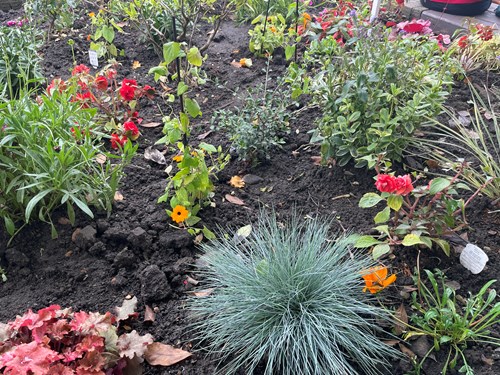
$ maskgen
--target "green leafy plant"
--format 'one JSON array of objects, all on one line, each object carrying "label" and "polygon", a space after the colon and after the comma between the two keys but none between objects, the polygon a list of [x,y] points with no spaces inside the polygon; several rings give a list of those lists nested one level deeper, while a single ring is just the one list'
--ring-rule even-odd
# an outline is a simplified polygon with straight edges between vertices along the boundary
[{"label": "green leafy plant", "polygon": [[366,235],[358,237],[354,247],[363,248],[373,248],[372,253],[374,260],[390,252],[392,247],[400,245],[407,246],[421,245],[432,249],[433,243],[439,246],[446,254],[450,256],[450,247],[446,237],[453,234],[466,227],[465,209],[473,199],[485,186],[480,187],[476,192],[465,201],[459,197],[458,189],[465,189],[469,190],[468,186],[460,182],[459,178],[462,173],[463,168],[452,178],[439,177],[431,180],[429,184],[414,188],[410,175],[396,177],[389,174],[378,174],[375,186],[382,194],[372,193],[366,193],[359,202],[359,206],[363,208],[372,207],[383,201],[387,206],[375,216],[374,221],[378,226],[374,228],[381,234],[377,236]]},{"label": "green leafy plant", "polygon": [[[174,101],[176,96],[182,105],[178,116],[168,116],[164,118],[164,124],[163,133],[166,135],[159,140],[155,144],[164,144],[172,148],[176,154],[173,159],[177,162],[177,172],[170,177],[164,195],[159,198],[158,202],[169,202],[172,209],[166,211],[176,223],[186,226],[191,233],[196,233],[201,230],[191,227],[199,222],[200,218],[196,216],[200,209],[211,204],[215,188],[211,179],[216,178],[216,174],[224,168],[229,161],[230,156],[223,153],[220,145],[218,148],[202,141],[197,147],[190,143],[190,118],[194,119],[202,115],[199,105],[195,99],[189,96],[191,86],[204,82],[199,71],[204,60],[197,46],[189,48],[186,43],[170,42],[164,45],[163,53],[164,61],[158,66],[150,69],[150,74],[154,74],[155,80],[161,80],[166,81],[167,77],[178,80],[176,94],[170,94],[169,100]],[[202,230],[206,237],[212,238],[213,234],[204,226]],[[177,69],[175,74],[170,74],[168,67],[175,64]],[[181,70],[181,58],[185,58],[186,64],[185,68]],[[205,158],[208,154],[211,161],[208,165]]]},{"label": "green leafy plant", "polygon": [[42,24],[48,21],[49,25],[47,31],[47,39],[49,39],[51,34],[54,29],[59,30],[69,29],[73,24],[75,17],[75,10],[80,0],[27,0],[24,4],[25,13],[32,23]]},{"label": "green leafy plant", "polygon": [[53,237],[58,236],[51,218],[52,212],[61,205],[66,206],[68,218],[73,224],[75,219],[75,206],[88,215],[93,217],[90,205],[110,211],[118,184],[123,174],[123,168],[131,159],[137,148],[129,142],[125,143],[122,155],[118,156],[105,151],[100,142],[104,135],[96,130],[92,121],[95,111],[81,109],[79,102],[72,102],[69,94],[56,92],[51,96],[42,95],[35,102],[26,94],[16,101],[7,102],[0,105],[0,152],[0,216],[3,220],[8,233],[13,237],[24,225],[19,226],[20,221],[27,225],[34,217],[51,225]]},{"label": "green leafy plant", "polygon": [[225,237],[202,245],[204,253],[199,271],[206,277],[199,293],[205,297],[193,297],[188,305],[196,320],[194,326],[203,345],[220,359],[219,374],[234,374],[239,368],[251,374],[262,361],[265,365],[264,374],[337,374],[384,374],[389,359],[401,354],[378,339],[375,333],[381,331],[374,319],[387,319],[384,311],[369,303],[372,299],[370,294],[363,293],[362,274],[371,272],[372,261],[359,252],[350,253],[347,238],[330,238],[330,223],[319,220],[302,221],[298,216],[287,222],[278,222],[276,215],[263,212],[253,231],[241,230],[233,239]]},{"label": "green leafy plant", "polygon": [[252,25],[255,25],[253,29],[248,32],[250,36],[249,49],[251,52],[259,56],[268,55],[272,55],[275,49],[279,47],[285,48],[290,38],[288,34],[288,27],[285,19],[281,14],[268,16],[267,19],[264,15],[260,15],[252,21]]},{"label": "green leafy plant", "polygon": [[102,8],[96,13],[92,12],[88,13],[91,20],[92,29],[90,49],[96,51],[98,57],[116,58],[118,55],[125,56],[125,50],[119,51],[114,43],[116,32],[124,33],[122,28],[112,17],[107,10]]},{"label": "green leafy plant", "polygon": [[252,166],[263,160],[271,159],[273,150],[285,143],[283,135],[289,133],[289,121],[291,117],[288,108],[291,104],[289,92],[283,84],[279,84],[273,89],[268,89],[268,78],[265,83],[253,90],[249,90],[243,98],[244,105],[240,108],[236,108],[234,112],[223,110],[215,112],[211,120],[213,128],[222,130],[227,133],[238,155],[239,159],[245,161]]},{"label": "green leafy plant", "polygon": [[476,295],[470,294],[463,306],[459,305],[455,290],[446,284],[443,272],[439,270],[431,271],[425,270],[430,286],[423,282],[418,274],[413,278],[418,289],[412,293],[412,309],[417,312],[411,315],[404,338],[407,340],[412,337],[424,335],[430,337],[434,344],[422,359],[420,366],[433,351],[439,351],[444,347],[448,347],[448,354],[441,374],[446,374],[448,369],[452,369],[456,367],[460,359],[463,363],[458,372],[473,375],[474,371],[467,362],[464,350],[470,343],[484,343],[489,345],[500,346],[500,339],[490,336],[490,328],[499,322],[500,314],[500,302],[495,302],[496,296],[496,291],[490,288],[497,280],[492,280],[486,283]]},{"label": "green leafy plant", "polygon": [[13,98],[17,97],[22,89],[26,89],[30,83],[35,83],[41,80],[40,65],[41,59],[38,53],[40,42],[38,36],[41,34],[24,21],[9,21],[10,26],[0,26],[0,98]]},{"label": "green leafy plant", "polygon": [[[295,12],[295,6],[296,0],[277,0],[273,1],[263,0],[235,0],[237,18],[241,21],[250,21],[261,15],[265,14],[269,5],[269,14],[274,14],[289,15],[293,12]],[[299,0],[299,12],[302,12],[306,7],[308,1]]]},{"label": "green leafy plant", "polygon": [[444,168],[455,169],[460,168],[464,158],[468,163],[467,168],[463,170],[463,178],[467,183],[476,188],[481,188],[481,192],[497,203],[500,199],[500,126],[497,116],[498,112],[497,103],[500,98],[500,91],[495,90],[489,91],[486,98],[482,98],[472,84],[468,86],[471,91],[471,102],[473,106],[470,117],[470,125],[464,124],[463,117],[449,109],[445,109],[446,115],[450,120],[448,124],[436,119],[430,119],[427,125],[423,129],[425,136],[420,138],[415,138],[412,143],[419,150],[418,155],[432,155],[433,159],[439,161]]},{"label": "green leafy plant", "polygon": [[442,105],[451,90],[453,60],[449,53],[443,53],[436,42],[410,38],[398,38],[388,41],[388,32],[371,26],[369,34],[365,29],[354,30],[358,40],[349,46],[344,46],[331,38],[311,42],[311,48],[305,53],[302,65],[290,64],[288,80],[292,85],[292,96],[296,97],[304,93],[312,95],[312,102],[324,110],[311,141],[322,143],[321,151],[324,161],[334,157],[341,167],[354,158],[357,167],[374,167],[380,154],[384,154],[388,160],[399,162],[413,135],[420,127],[425,118],[434,116],[442,111]]}]

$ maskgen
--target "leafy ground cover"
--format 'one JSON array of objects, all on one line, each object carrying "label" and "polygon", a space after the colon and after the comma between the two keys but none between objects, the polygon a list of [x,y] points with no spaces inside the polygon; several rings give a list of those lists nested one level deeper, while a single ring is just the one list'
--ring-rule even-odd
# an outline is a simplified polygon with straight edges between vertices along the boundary
[{"label": "leafy ground cover", "polygon": [[[44,223],[32,223],[7,246],[9,235],[0,231],[1,264],[7,274],[7,282],[0,284],[0,322],[10,321],[30,308],[35,311],[54,304],[72,307],[74,311],[111,311],[127,296],[137,296],[139,319],[127,323],[131,330],[186,350],[192,350],[195,337],[189,326],[193,320],[186,310],[186,302],[203,278],[194,266],[200,260],[196,237],[174,226],[165,211],[171,207],[167,204],[157,204],[158,197],[164,194],[166,183],[165,169],[177,153],[155,144],[162,136],[162,102],[157,96],[154,102],[143,103],[138,151],[131,164],[125,168],[126,177],[122,181],[111,215],[96,212],[93,220],[77,211],[74,226],[68,220],[66,210],[57,210],[52,219],[59,236],[52,240],[50,231]],[[214,206],[208,206],[197,214],[208,228],[229,227],[235,230],[256,222],[261,208],[273,208],[283,222],[297,212],[306,220],[318,217],[330,217],[334,231],[370,233],[374,217],[380,208],[360,208],[358,204],[365,193],[375,191],[374,172],[354,168],[352,162],[341,168],[332,164],[321,166],[320,145],[310,144],[310,131],[321,114],[318,108],[308,108],[290,119],[290,131],[283,135],[284,145],[251,170],[244,160],[238,161],[236,156],[219,175],[215,187]],[[245,104],[245,89],[257,87],[269,77],[272,87],[286,69],[284,56],[276,55],[266,72],[266,60],[256,58],[249,50],[248,26],[226,21],[208,51],[208,59],[202,64],[210,81],[189,93],[199,103],[203,116],[193,120],[192,139],[229,148],[227,136],[212,130],[210,120],[212,113]],[[411,310],[409,294],[415,289],[412,277],[415,267],[444,270],[449,284],[453,286],[458,296],[465,298],[468,292],[476,293],[490,280],[500,278],[500,215],[487,197],[478,197],[467,210],[468,241],[478,244],[487,252],[489,260],[484,271],[473,276],[461,266],[453,247],[448,258],[440,249],[431,250],[401,247],[393,254],[391,273],[397,274],[397,280],[386,288],[389,306],[397,310],[402,305],[409,314]],[[49,81],[55,77],[69,78],[73,67],[73,51],[79,63],[86,62],[88,43],[81,37],[88,33],[88,17],[83,16],[75,21],[74,34],[52,38],[43,50],[42,71]],[[125,52],[119,71],[123,78],[134,79],[144,85],[159,85],[146,72],[162,63],[157,54],[129,36],[117,33],[114,44]],[[464,351],[475,374],[496,375],[500,370],[500,352],[491,344],[478,344]],[[217,354],[207,357],[197,353],[176,366],[161,368],[145,365],[146,374],[213,374]],[[470,110],[468,86],[462,81],[456,81],[446,104],[459,111]],[[447,351],[433,352],[422,370],[427,374],[438,374],[447,359]],[[468,78],[479,87],[486,82],[489,87],[499,85],[500,75],[475,70]],[[422,337],[401,349],[424,357],[434,343]],[[165,153],[166,165],[145,158],[150,146]],[[413,367],[402,361],[392,361],[391,374],[407,374]],[[252,58],[251,68],[239,68],[233,63]],[[229,183],[233,176],[242,176],[245,183],[234,186]],[[492,337],[500,338],[500,328],[492,326]],[[0,14],[1,20],[9,20],[17,14]],[[264,373],[264,364],[260,363],[254,373]],[[399,165],[394,168],[402,175],[406,173]],[[76,41],[73,45],[67,43],[69,39]]]}]

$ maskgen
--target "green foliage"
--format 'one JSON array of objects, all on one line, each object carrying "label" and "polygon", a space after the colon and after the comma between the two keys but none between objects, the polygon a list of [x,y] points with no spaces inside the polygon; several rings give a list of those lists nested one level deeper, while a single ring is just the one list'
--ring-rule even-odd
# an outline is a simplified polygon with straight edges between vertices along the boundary
[{"label": "green foliage", "polygon": [[[165,117],[163,130],[164,136],[155,144],[164,144],[176,150],[177,172],[170,178],[164,194],[159,198],[158,202],[169,202],[171,207],[182,206],[189,211],[189,216],[184,224],[190,227],[199,222],[200,218],[196,216],[200,209],[211,204],[215,188],[212,181],[216,176],[228,163],[230,156],[223,153],[221,148],[202,142],[196,147],[190,144],[190,120],[202,115],[199,105],[195,99],[190,97],[190,85],[205,82],[199,73],[204,59],[197,47],[189,47],[186,43],[170,42],[163,45],[163,62],[158,66],[150,69],[149,73],[154,75],[155,80],[166,80],[169,76],[173,79],[178,79],[176,94],[170,94],[170,101],[174,101],[176,97],[182,102],[182,109],[177,117]],[[187,67],[179,72],[171,75],[168,68],[173,64],[181,64],[181,58],[185,58]],[[212,161],[207,164],[206,159],[207,154]],[[172,210],[167,210],[168,215],[172,215]],[[195,233],[197,229],[190,228],[191,232]],[[205,234],[213,234],[205,230]]]},{"label": "green foliage", "polygon": [[385,312],[369,303],[372,297],[362,292],[363,285],[361,273],[373,265],[367,257],[357,251],[350,255],[348,241],[344,238],[333,239],[329,237],[330,224],[319,220],[303,221],[297,216],[286,223],[279,222],[275,215],[263,212],[251,235],[242,240],[241,230],[234,239],[223,238],[202,245],[204,253],[199,264],[206,281],[201,287],[211,291],[210,296],[191,298],[188,306],[197,320],[193,327],[199,332],[199,338],[211,353],[216,353],[220,361],[219,374],[233,374],[241,368],[250,375],[263,360],[265,364],[264,374],[304,375],[321,374],[387,374],[388,359],[398,356],[398,352],[380,341],[375,334],[380,330],[374,320],[387,318]]},{"label": "green foliage", "polygon": [[[93,218],[92,206],[111,211],[114,195],[123,172],[123,166],[129,162],[136,150],[129,142],[125,145],[122,156],[116,156],[103,150],[100,143],[102,135],[93,128],[92,118],[95,112],[81,109],[79,103],[71,102],[68,95],[55,92],[52,97],[42,96],[35,102],[26,94],[18,100],[0,104],[0,122],[3,126],[0,131],[0,216],[8,233],[13,236],[18,229],[19,222],[29,223],[34,217],[51,224],[53,237],[57,235],[51,220],[51,214],[58,206],[66,205],[68,217],[73,224],[75,217],[74,206]],[[102,157],[97,160],[98,154],[105,154],[107,161],[102,162]],[[112,159],[117,159],[118,163],[111,163]]]},{"label": "green foliage", "polygon": [[33,83],[41,79],[40,66],[39,66],[41,59],[37,52],[40,45],[38,37],[40,33],[28,25],[25,25],[21,27],[15,26],[9,27],[0,25],[0,98],[15,98],[22,89],[26,89],[29,83]]},{"label": "green foliage", "polygon": [[266,85],[261,85],[253,90],[248,90],[247,94],[242,98],[244,103],[242,107],[236,108],[234,112],[223,110],[215,112],[211,121],[214,128],[219,129],[227,133],[240,159],[254,165],[263,160],[271,159],[273,150],[285,143],[283,135],[290,132],[289,125],[290,115],[288,108],[291,104],[289,92],[282,84],[273,89],[268,89]]},{"label": "green foliage", "polygon": [[276,15],[270,16],[266,20],[265,16],[260,15],[252,21],[252,25],[256,25],[253,30],[249,30],[248,34],[250,35],[249,50],[256,55],[260,56],[268,54],[272,55],[274,50],[279,47],[285,47],[290,38],[287,31],[288,28],[284,17],[280,14]]},{"label": "green foliage", "polygon": [[468,296],[463,306],[459,305],[455,290],[445,283],[445,275],[439,270],[435,270],[435,274],[428,270],[425,270],[430,286],[421,281],[419,273],[414,278],[418,290],[412,294],[412,308],[417,312],[410,317],[411,322],[405,335],[405,340],[413,336],[426,335],[433,339],[434,344],[424,357],[421,363],[425,361],[432,351],[439,351],[443,347],[449,347],[448,356],[441,374],[446,374],[448,368],[455,368],[460,358],[463,363],[458,372],[470,375],[475,374],[467,361],[463,351],[469,343],[483,343],[500,347],[500,338],[491,337],[489,329],[500,320],[500,302],[495,303],[496,291],[490,288],[497,280],[492,280],[486,283],[477,294]]},{"label": "green foliage", "polygon": [[[268,0],[235,0],[237,17],[239,21],[250,21],[261,15],[265,15],[266,13]],[[289,15],[295,12],[295,6],[296,0],[274,0],[269,5],[269,14],[279,14],[284,16]],[[305,9],[305,5],[303,1],[299,1],[299,12],[302,13]]]},{"label": "green foliage", "polygon": [[379,154],[384,154],[388,160],[399,161],[412,136],[420,127],[426,117],[431,117],[441,112],[443,104],[451,89],[453,60],[448,54],[441,52],[436,42],[408,38],[389,41],[387,32],[371,27],[370,32],[352,39],[350,45],[343,46],[331,38],[325,38],[320,41],[313,41],[301,65],[291,64],[288,79],[292,84],[294,97],[304,94],[312,94],[312,103],[323,109],[323,115],[313,136],[313,141],[322,141],[321,153],[324,159],[336,158],[339,165],[343,166],[353,159],[357,162],[356,166],[374,168]]},{"label": "green foliage", "polygon": [[46,30],[49,36],[54,27],[58,30],[64,30],[72,27],[75,17],[75,8],[79,5],[79,0],[27,0],[24,5],[25,12],[31,22],[37,22],[41,24],[45,22],[49,22],[49,28]]},{"label": "green foliage", "polygon": [[116,32],[123,33],[123,30],[108,12],[101,8],[97,14],[90,13],[92,27],[92,31],[90,49],[96,51],[99,58],[100,57],[114,58],[119,55],[124,56],[126,52],[123,50],[119,52],[114,43]]},{"label": "green foliage", "polygon": [[436,119],[429,119],[429,124],[423,128],[426,137],[414,139],[414,145],[420,150],[423,155],[432,155],[433,159],[437,160],[446,168],[456,169],[462,167],[464,154],[468,163],[463,172],[463,179],[468,183],[476,188],[480,188],[482,193],[494,200],[500,199],[500,124],[498,120],[498,101],[500,97],[500,91],[493,89],[484,100],[471,83],[469,87],[472,95],[471,101],[473,108],[470,118],[471,123],[467,125],[463,123],[463,117],[446,108],[447,117],[451,120],[447,124]]}]

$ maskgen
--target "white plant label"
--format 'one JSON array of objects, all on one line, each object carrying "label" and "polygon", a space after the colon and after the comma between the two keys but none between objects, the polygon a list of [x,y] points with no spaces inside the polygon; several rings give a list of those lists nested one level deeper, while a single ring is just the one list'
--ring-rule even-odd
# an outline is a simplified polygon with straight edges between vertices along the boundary
[{"label": "white plant label", "polygon": [[484,268],[486,264],[489,259],[486,253],[480,248],[474,245],[469,243],[463,250],[460,256],[460,263],[473,274],[477,274],[481,272]]},{"label": "white plant label", "polygon": [[88,51],[90,63],[94,68],[97,68],[98,66],[98,59],[97,52],[94,50],[90,50]]}]

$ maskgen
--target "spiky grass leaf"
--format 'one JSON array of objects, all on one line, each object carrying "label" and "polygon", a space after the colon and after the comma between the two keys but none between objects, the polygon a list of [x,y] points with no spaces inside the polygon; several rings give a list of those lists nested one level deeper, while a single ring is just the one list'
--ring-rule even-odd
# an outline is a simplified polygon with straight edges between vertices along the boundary
[{"label": "spiky grass leaf", "polygon": [[219,374],[232,374],[243,367],[250,375],[263,360],[266,364],[264,374],[306,375],[334,374],[386,374],[387,359],[397,356],[398,352],[382,343],[375,334],[380,330],[374,320],[387,317],[383,311],[370,304],[371,297],[363,293],[361,273],[373,265],[368,256],[359,252],[350,252],[348,241],[343,237],[333,241],[328,237],[330,223],[318,220],[304,222],[296,217],[284,225],[277,222],[276,215],[263,213],[251,236],[241,244],[224,238],[203,245],[204,254],[201,268],[206,280],[203,288],[213,288],[214,292],[208,297],[191,299],[189,307],[196,317],[194,327],[199,333],[199,338],[211,353],[215,353],[220,357]]}]

